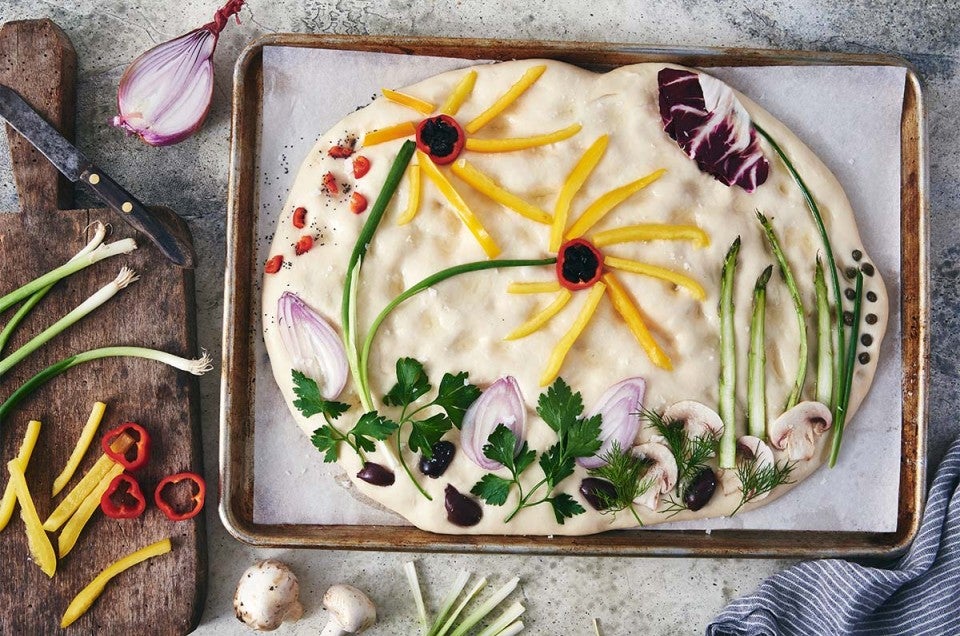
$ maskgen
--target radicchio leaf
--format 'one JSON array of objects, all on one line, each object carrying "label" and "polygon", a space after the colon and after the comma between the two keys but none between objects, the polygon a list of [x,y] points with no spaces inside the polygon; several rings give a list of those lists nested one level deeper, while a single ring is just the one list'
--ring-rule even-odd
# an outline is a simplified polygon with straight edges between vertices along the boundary
[{"label": "radicchio leaf", "polygon": [[598,414],[602,415],[600,439],[602,443],[600,448],[595,455],[576,459],[580,466],[590,469],[597,468],[605,464],[603,457],[612,451],[615,441],[622,450],[632,447],[640,427],[640,414],[645,391],[645,382],[642,378],[637,377],[624,380],[612,386],[602,395],[593,409],[583,417],[589,418]]},{"label": "radicchio leaf", "polygon": [[499,425],[504,425],[516,435],[518,451],[523,440],[526,420],[526,407],[516,379],[511,376],[505,376],[495,382],[478,397],[465,413],[461,430],[461,446],[464,454],[484,470],[496,470],[502,467],[500,463],[492,460],[484,455],[483,448],[487,443],[490,436]]},{"label": "radicchio leaf", "polygon": [[658,73],[659,107],[664,129],[688,156],[696,161],[701,171],[708,173],[727,186],[736,185],[751,193],[768,178],[769,163],[762,153],[757,134],[753,128],[748,114],[729,86],[713,77],[682,69],[664,68]]},{"label": "radicchio leaf", "polygon": [[326,320],[312,309],[297,295],[291,292],[284,292],[278,301],[278,329],[284,346],[291,360],[292,368],[317,381],[324,399],[330,400],[336,398],[342,391],[346,383],[348,374],[348,365],[343,342]]}]

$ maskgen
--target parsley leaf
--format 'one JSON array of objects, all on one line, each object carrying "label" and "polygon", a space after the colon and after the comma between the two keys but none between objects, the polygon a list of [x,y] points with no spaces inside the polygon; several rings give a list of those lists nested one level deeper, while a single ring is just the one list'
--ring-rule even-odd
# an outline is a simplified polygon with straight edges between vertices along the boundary
[{"label": "parsley leaf", "polygon": [[396,366],[397,382],[383,398],[384,403],[389,406],[407,407],[432,389],[423,366],[418,360],[409,357],[398,359]]},{"label": "parsley leaf", "polygon": [[582,506],[567,493],[561,493],[551,498],[547,499],[551,505],[553,509],[557,523],[563,525],[566,519],[586,512]]},{"label": "parsley leaf", "polygon": [[444,374],[439,385],[438,397],[432,402],[444,410],[454,426],[460,428],[466,411],[481,394],[480,389],[467,381],[468,375],[465,371],[455,375],[448,373]]},{"label": "parsley leaf", "polygon": [[546,483],[548,488],[552,489],[564,479],[573,474],[574,470],[574,458],[566,454],[563,449],[561,443],[556,443],[540,456],[539,465],[544,474]]},{"label": "parsley leaf", "polygon": [[375,448],[374,440],[382,441],[387,439],[399,428],[397,423],[377,414],[374,410],[363,414],[355,425],[346,435],[355,439],[356,446],[368,452],[373,452]]},{"label": "parsley leaf", "polygon": [[569,430],[583,412],[583,402],[579,392],[574,394],[562,378],[558,378],[548,389],[545,393],[541,394],[538,401],[537,412],[541,417],[553,430],[559,434],[563,431]]},{"label": "parsley leaf", "polygon": [[564,450],[566,455],[573,458],[591,457],[603,446],[600,439],[602,415],[598,414],[592,417],[584,419],[576,419],[569,427],[561,438],[564,443]]},{"label": "parsley leaf", "polygon": [[349,405],[334,401],[330,401],[323,398],[316,381],[308,377],[300,371],[292,370],[292,376],[294,384],[294,392],[297,397],[293,405],[299,410],[304,417],[310,417],[321,413],[326,419],[336,419],[350,408]]},{"label": "parsley leaf", "polygon": [[336,462],[338,455],[338,444],[342,439],[333,427],[327,425],[319,428],[314,431],[311,438],[312,443],[320,452],[324,453],[323,461],[327,463]]},{"label": "parsley leaf", "polygon": [[412,427],[408,441],[408,446],[412,452],[421,452],[426,458],[431,458],[433,454],[433,445],[440,441],[444,434],[451,429],[452,424],[447,416],[440,412],[424,420],[411,420]]},{"label": "parsley leaf", "polygon": [[499,476],[492,473],[488,473],[482,477],[480,481],[474,485],[470,492],[483,500],[488,504],[496,506],[502,506],[506,501],[514,481]]}]

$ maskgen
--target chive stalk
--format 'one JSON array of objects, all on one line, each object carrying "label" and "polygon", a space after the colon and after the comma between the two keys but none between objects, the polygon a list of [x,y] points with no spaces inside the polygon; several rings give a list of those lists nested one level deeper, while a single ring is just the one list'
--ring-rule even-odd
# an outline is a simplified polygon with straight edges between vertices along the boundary
[{"label": "chive stalk", "polygon": [[826,405],[831,405],[833,385],[833,334],[831,321],[832,317],[821,259],[817,258],[814,282],[817,311],[817,359],[816,400]]},{"label": "chive stalk", "polygon": [[729,249],[724,261],[721,280],[719,311],[720,321],[720,370],[718,407],[720,416],[724,424],[724,429],[720,440],[719,455],[719,467],[724,468],[736,468],[736,431],[735,426],[736,368],[735,333],[734,327],[735,311],[733,299],[735,270],[741,243],[739,235]]},{"label": "chive stalk", "polygon": [[808,353],[807,333],[804,307],[796,282],[779,240],[769,220],[761,213],[757,211],[757,216],[761,223],[773,253],[778,263],[780,271],[792,299],[798,323],[799,339],[798,364],[797,373],[794,386],[790,393],[784,411],[789,410],[800,401],[806,376]]},{"label": "chive stalk", "polygon": [[753,311],[750,328],[750,342],[748,358],[747,402],[748,406],[748,434],[766,440],[765,334],[765,321],[766,287],[772,273],[772,265],[765,268],[755,283],[753,299]]},{"label": "chive stalk", "polygon": [[852,386],[852,380],[856,365],[856,355],[862,310],[863,280],[863,274],[862,270],[857,270],[853,316],[850,338],[845,354],[844,373],[838,406],[833,424],[833,428],[829,466],[834,467],[837,461],[841,444]]},{"label": "chive stalk", "polygon": [[447,620],[453,607],[467,583],[470,577],[470,573],[461,569],[453,586],[448,593],[435,620],[427,633],[427,636],[435,636]]},{"label": "chive stalk", "polygon": [[105,303],[121,290],[139,279],[133,270],[123,267],[117,277],[67,314],[8,356],[0,360],[0,378],[13,367],[45,344],[60,333],[74,324]]},{"label": "chive stalk", "polygon": [[451,636],[463,636],[495,609],[510,593],[512,593],[519,583],[519,578],[515,577],[494,592],[492,596],[486,600],[470,614],[463,621],[452,634]]}]

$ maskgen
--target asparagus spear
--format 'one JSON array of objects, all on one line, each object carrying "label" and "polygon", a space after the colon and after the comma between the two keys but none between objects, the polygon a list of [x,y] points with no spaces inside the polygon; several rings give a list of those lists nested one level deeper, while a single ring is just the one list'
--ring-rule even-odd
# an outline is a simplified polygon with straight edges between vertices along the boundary
[{"label": "asparagus spear", "polygon": [[757,279],[754,290],[753,301],[753,311],[750,329],[750,345],[748,359],[748,377],[747,392],[748,414],[748,426],[749,434],[762,439],[766,439],[765,365],[765,319],[766,287],[772,273],[772,265],[766,268]]},{"label": "asparagus spear", "polygon": [[719,308],[720,324],[720,348],[719,414],[724,424],[724,430],[720,440],[719,463],[720,468],[736,468],[736,439],[735,418],[736,360],[734,322],[735,313],[733,300],[735,268],[741,244],[739,235],[726,255],[722,271]]}]

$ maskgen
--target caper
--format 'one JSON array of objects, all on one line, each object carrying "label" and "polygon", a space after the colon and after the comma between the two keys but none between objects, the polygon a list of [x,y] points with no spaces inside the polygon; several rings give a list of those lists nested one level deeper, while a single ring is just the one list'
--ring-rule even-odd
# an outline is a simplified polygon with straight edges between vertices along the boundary
[{"label": "caper", "polygon": [[395,476],[393,472],[380,464],[372,462],[365,462],[361,471],[357,473],[356,477],[375,486],[391,486],[395,481]]},{"label": "caper", "polygon": [[457,526],[466,527],[474,526],[480,522],[483,512],[481,506],[473,499],[462,494],[454,487],[448,484],[445,490],[445,500],[444,504],[447,512],[447,518],[449,522]]},{"label": "caper", "polygon": [[601,511],[608,508],[608,504],[616,498],[616,489],[612,483],[603,479],[589,477],[583,479],[580,486],[579,491],[586,501],[596,510]]},{"label": "caper", "polygon": [[705,506],[711,499],[716,489],[717,483],[716,475],[711,468],[706,467],[699,472],[686,489],[683,495],[683,501],[687,508],[693,511],[699,510]]},{"label": "caper", "polygon": [[418,466],[421,473],[431,478],[437,478],[444,474],[452,461],[456,451],[454,444],[448,441],[442,440],[435,443],[432,447],[432,457],[421,456]]}]

